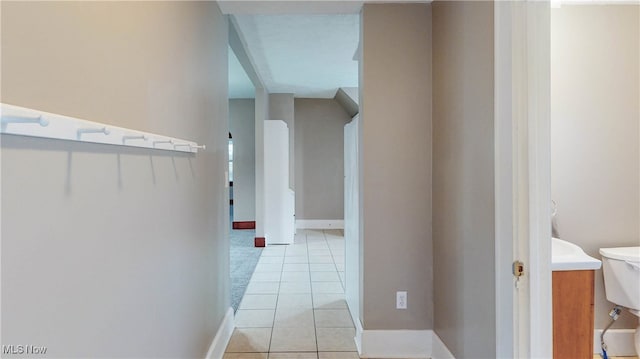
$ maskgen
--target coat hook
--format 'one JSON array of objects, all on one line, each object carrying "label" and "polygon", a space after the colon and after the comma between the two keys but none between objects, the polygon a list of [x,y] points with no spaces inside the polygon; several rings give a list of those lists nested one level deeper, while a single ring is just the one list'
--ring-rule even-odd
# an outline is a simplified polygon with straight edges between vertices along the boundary
[{"label": "coat hook", "polygon": [[174,144],[174,141],[172,140],[156,140],[158,141],[153,141],[153,145],[155,146],[157,144],[167,143],[170,144]]},{"label": "coat hook", "polygon": [[49,125],[49,121],[43,116],[41,115],[37,117],[8,116],[2,116],[2,122],[3,124],[12,123],[36,123],[40,125],[41,127],[45,127]]},{"label": "coat hook", "polygon": [[109,135],[110,131],[108,127],[103,127],[101,128],[86,128],[78,129],[77,132],[77,137],[80,138],[83,134],[88,133],[102,133],[105,135]]},{"label": "coat hook", "polygon": [[146,141],[148,140],[148,137],[145,135],[138,135],[134,136],[123,136],[122,138],[122,142],[124,143],[129,140],[133,140],[140,139]]}]

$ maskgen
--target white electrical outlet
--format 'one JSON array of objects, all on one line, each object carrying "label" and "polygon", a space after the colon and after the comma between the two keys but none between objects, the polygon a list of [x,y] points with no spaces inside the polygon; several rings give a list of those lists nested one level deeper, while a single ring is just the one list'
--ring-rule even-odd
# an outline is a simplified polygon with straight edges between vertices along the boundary
[{"label": "white electrical outlet", "polygon": [[405,291],[398,291],[396,295],[396,308],[399,309],[407,309],[407,292]]}]

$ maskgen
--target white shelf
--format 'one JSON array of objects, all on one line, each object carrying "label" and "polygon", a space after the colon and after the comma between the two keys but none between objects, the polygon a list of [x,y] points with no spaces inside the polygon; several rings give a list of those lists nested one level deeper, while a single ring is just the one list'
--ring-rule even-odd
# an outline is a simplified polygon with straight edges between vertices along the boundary
[{"label": "white shelf", "polygon": [[124,128],[109,125],[41,111],[5,104],[0,104],[0,133],[5,134],[86,142],[124,146],[192,153],[197,153],[198,149],[205,149],[204,145],[200,146],[196,142]]}]

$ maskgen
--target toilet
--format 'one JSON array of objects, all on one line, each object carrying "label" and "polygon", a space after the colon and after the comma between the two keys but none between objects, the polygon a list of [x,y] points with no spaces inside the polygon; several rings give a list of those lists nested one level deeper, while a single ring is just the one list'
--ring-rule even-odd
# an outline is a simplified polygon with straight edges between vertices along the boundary
[{"label": "toilet", "polygon": [[[599,252],[602,256],[603,270],[606,295],[607,300],[615,304],[626,308],[633,314],[640,317],[640,246],[635,247],[601,248]],[[640,324],[636,330],[634,340],[635,348],[638,355],[640,355]]]}]

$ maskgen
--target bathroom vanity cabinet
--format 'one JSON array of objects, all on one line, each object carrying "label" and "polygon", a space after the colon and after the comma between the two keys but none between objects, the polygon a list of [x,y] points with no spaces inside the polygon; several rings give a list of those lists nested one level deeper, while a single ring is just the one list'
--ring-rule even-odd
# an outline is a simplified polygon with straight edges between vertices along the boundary
[{"label": "bathroom vanity cabinet", "polygon": [[568,271],[552,271],[553,319],[553,359],[592,359],[594,354],[593,347],[594,325],[594,270],[572,270]]}]

